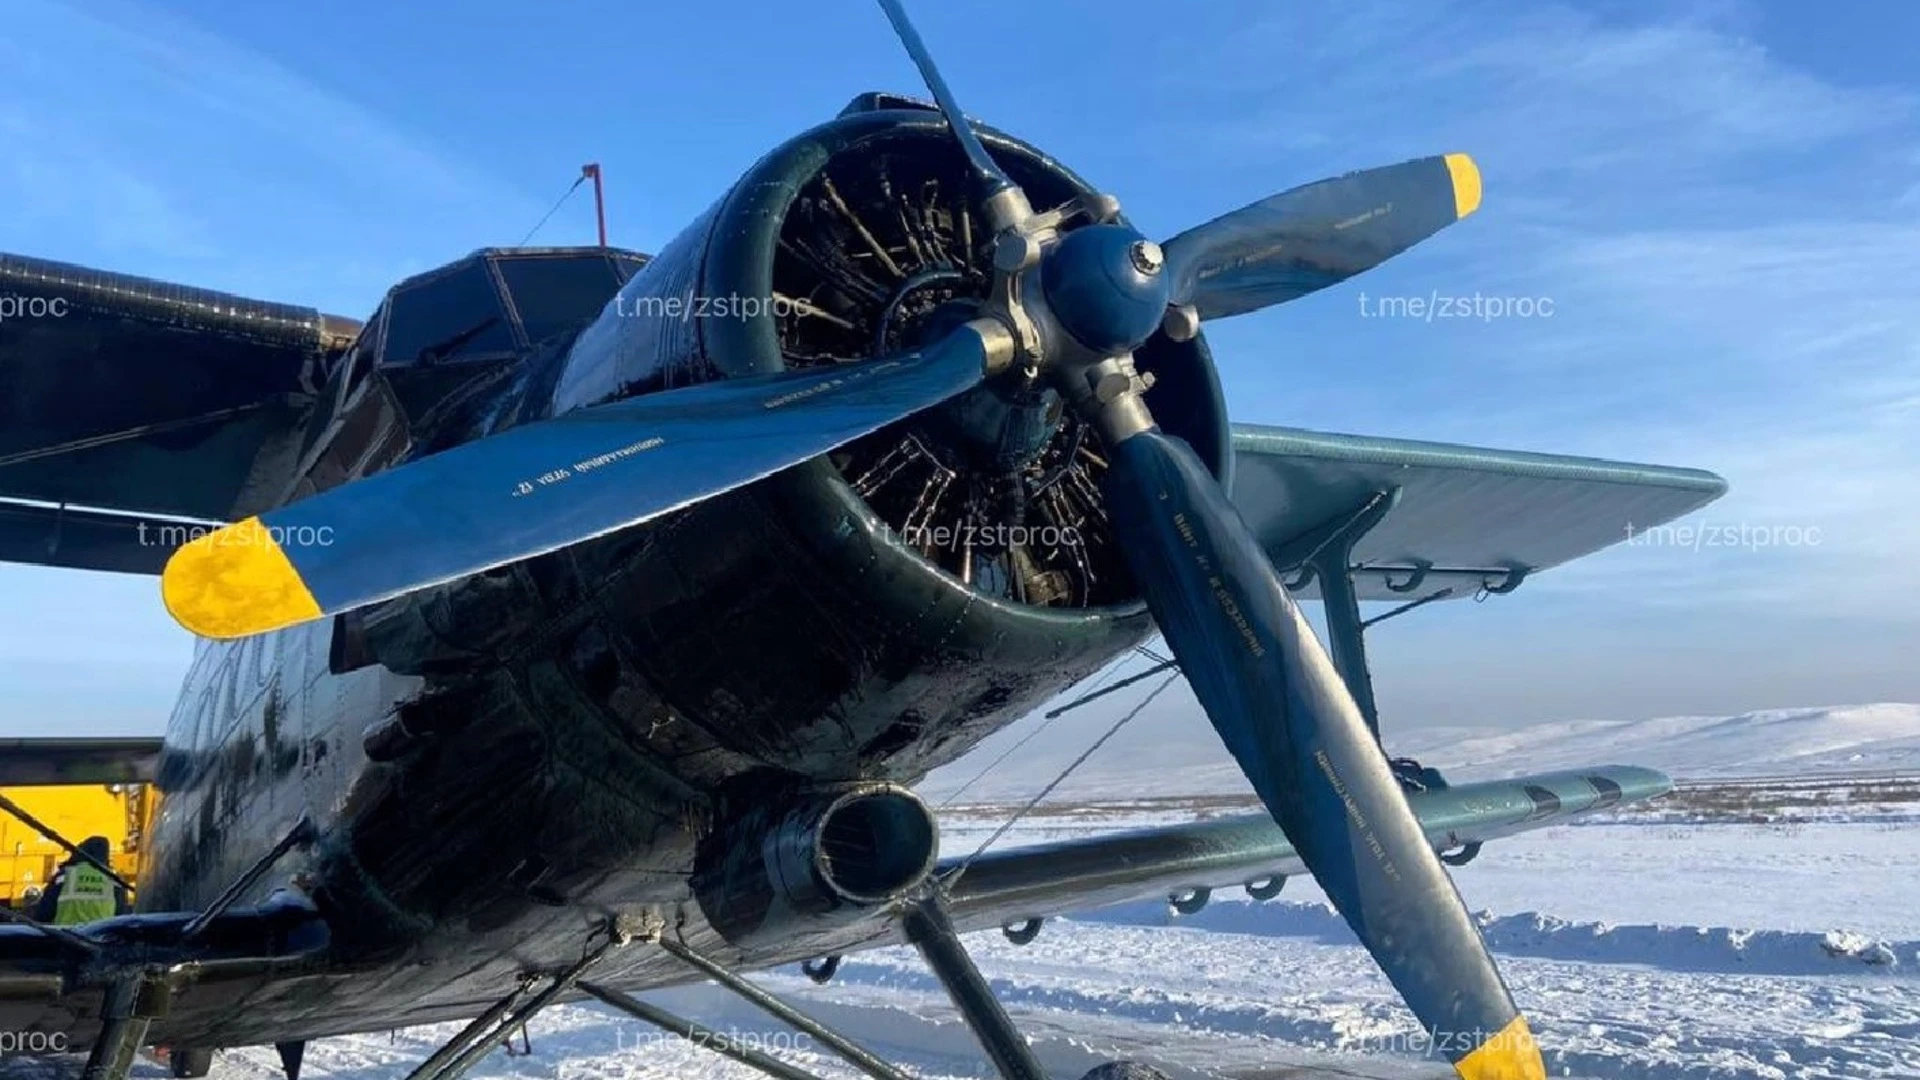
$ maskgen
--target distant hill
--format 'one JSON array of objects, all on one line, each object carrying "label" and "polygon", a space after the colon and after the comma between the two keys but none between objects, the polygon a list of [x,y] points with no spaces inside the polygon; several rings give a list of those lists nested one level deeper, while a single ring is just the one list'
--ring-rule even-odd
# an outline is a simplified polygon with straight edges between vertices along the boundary
[{"label": "distant hill", "polygon": [[[1755,711],[1734,716],[1692,716],[1620,721],[1570,721],[1510,729],[1428,728],[1389,733],[1390,750],[1438,767],[1454,780],[1489,779],[1596,764],[1635,764],[1660,768],[1681,780],[1837,773],[1920,773],[1920,703],[1873,704]],[[1172,732],[1161,724],[1151,745],[1117,740],[1081,765],[1050,797],[1049,801],[1133,798],[1148,795],[1242,794],[1251,791],[1200,715]],[[1018,752],[966,789],[960,802],[1030,799],[1085,747],[1068,750],[1055,745],[1043,752]],[[973,778],[1039,721],[1032,717],[960,761],[931,775],[920,790],[937,802]]]}]

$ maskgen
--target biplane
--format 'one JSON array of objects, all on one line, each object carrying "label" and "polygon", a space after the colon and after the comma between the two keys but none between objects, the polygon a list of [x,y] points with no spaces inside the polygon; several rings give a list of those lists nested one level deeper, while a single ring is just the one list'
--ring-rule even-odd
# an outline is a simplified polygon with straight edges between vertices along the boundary
[{"label": "biplane", "polygon": [[[600,247],[486,249],[395,285],[365,321],[30,257],[0,256],[0,283],[41,312],[0,325],[0,560],[155,577],[168,610],[201,638],[165,738],[143,744],[31,739],[5,747],[0,784],[150,782],[163,792],[132,914],[80,925],[0,926],[0,1028],[60,1034],[93,1080],[122,1080],[141,1048],[166,1046],[175,1076],[204,1075],[217,1048],[274,1043],[294,1080],[310,1039],[431,1022],[470,1021],[412,1076],[455,1080],[546,1005],[590,997],[683,1034],[699,1028],[633,994],[712,978],[884,1080],[900,1070],[755,985],[744,973],[797,962],[824,980],[847,953],[900,942],[917,946],[1002,1076],[1044,1075],[959,936],[996,927],[1029,942],[1049,918],[1113,902],[1242,886],[1265,899],[1296,873],[1316,878],[1445,1056],[1467,1080],[1544,1077],[1541,1053],[1446,871],[1494,839],[1662,793],[1666,777],[1623,765],[1463,786],[1384,752],[1365,650],[1367,625],[1433,601],[1512,593],[1535,575],[1698,509],[1726,487],[1699,470],[1231,423],[1203,326],[1335,286],[1476,211],[1482,178],[1467,155],[1446,154],[1296,187],[1156,243],[1131,227],[1116,201],[1039,149],[964,116],[896,0],[882,1],[933,100],[873,92],[769,153],[656,255]],[[912,785],[1158,634],[1265,811],[941,861],[936,820]],[[1323,604],[1329,652],[1301,616],[1300,600]]]}]

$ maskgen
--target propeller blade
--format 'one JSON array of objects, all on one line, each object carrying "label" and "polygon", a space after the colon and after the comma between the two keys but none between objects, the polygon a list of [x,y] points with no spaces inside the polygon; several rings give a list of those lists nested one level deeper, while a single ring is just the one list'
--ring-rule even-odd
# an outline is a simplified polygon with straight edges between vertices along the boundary
[{"label": "propeller blade", "polygon": [[1171,277],[1173,304],[1193,304],[1203,320],[1240,314],[1298,298],[1366,271],[1472,213],[1481,201],[1481,176],[1470,156],[1456,153],[1356,172],[1298,187],[1249,205],[1177,235],[1162,245]]},{"label": "propeller blade", "polygon": [[206,637],[235,638],[301,623],[554,550],[636,524],[791,467],[980,384],[988,364],[1012,347],[999,324],[983,320],[964,325],[920,352],[846,366],[706,383],[595,406],[512,429],[389,469],[197,538],[175,552],[162,573],[162,595],[170,612],[185,628]]},{"label": "propeller blade", "polygon": [[1351,696],[1255,539],[1200,460],[1186,444],[1153,428],[1119,441],[1104,485],[1118,536],[1155,619],[1215,728],[1307,866],[1442,1050],[1466,1080],[1545,1080],[1543,1061],[1462,900],[1427,840]]},{"label": "propeller blade", "polygon": [[909,18],[900,0],[878,0],[880,5],[905,49],[921,74],[922,79],[948,123],[967,158],[983,197],[987,198],[1016,186],[988,153],[962,112],[927,47]]}]

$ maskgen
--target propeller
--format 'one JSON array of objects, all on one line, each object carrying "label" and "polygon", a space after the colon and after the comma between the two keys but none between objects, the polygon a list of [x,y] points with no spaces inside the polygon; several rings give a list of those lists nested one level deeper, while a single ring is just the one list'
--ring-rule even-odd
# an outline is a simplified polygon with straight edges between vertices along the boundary
[{"label": "propeller", "polygon": [[1193,450],[1176,438],[1148,428],[1109,448],[1112,467],[1104,487],[1117,532],[1155,620],[1208,717],[1307,867],[1435,1040],[1466,1080],[1537,1080],[1545,1077],[1543,1061],[1464,904],[1423,833],[1357,705],[1250,531]]},{"label": "propeller", "polygon": [[458,446],[350,483],[196,538],[173,554],[162,574],[163,601],[176,620],[197,634],[220,639],[246,636],[319,618],[578,543],[641,522],[788,468],[972,388],[1011,355],[1011,339],[997,322],[976,319],[921,351],[857,364],[702,384],[581,409]]},{"label": "propeller", "polygon": [[734,488],[799,463],[972,388],[988,377],[1048,379],[1106,442],[1111,465],[1103,486],[1123,549],[1151,610],[1216,730],[1325,891],[1465,1080],[1544,1080],[1543,1060],[1459,895],[1421,830],[1351,697],[1247,526],[1191,448],[1156,427],[1132,353],[1157,330],[1190,337],[1202,319],[1245,313],[1322,288],[1375,265],[1473,211],[1480,200],[1480,174],[1465,154],[1423,159],[1294,188],[1156,244],[1105,212],[1096,223],[1065,231],[1063,211],[1036,214],[966,121],[898,0],[879,0],[965,152],[995,235],[995,282],[981,315],[922,351],[856,365],[713,383],[578,410],[425,457],[223,529],[180,549],[161,583],[169,609],[188,628],[215,638],[251,634],[338,612],[590,539]]},{"label": "propeller", "polygon": [[[1544,1061],[1458,892],[1426,838],[1354,700],[1249,529],[1191,447],[1158,429],[1143,398],[1152,383],[1135,371],[1131,354],[1161,324],[1191,336],[1199,320],[1248,312],[1306,294],[1374,266],[1478,208],[1481,178],[1469,157],[1455,153],[1311,184],[1262,200],[1156,245],[1123,224],[1098,224],[1054,237],[1052,221],[1014,222],[1033,242],[999,249],[1034,252],[1018,268],[1039,264],[1043,317],[1056,329],[1042,358],[1070,401],[1104,435],[1111,467],[1102,485],[1114,526],[1155,621],[1221,738],[1309,869],[1464,1080],[1545,1080]],[[964,147],[978,142],[896,0],[880,0]]]}]

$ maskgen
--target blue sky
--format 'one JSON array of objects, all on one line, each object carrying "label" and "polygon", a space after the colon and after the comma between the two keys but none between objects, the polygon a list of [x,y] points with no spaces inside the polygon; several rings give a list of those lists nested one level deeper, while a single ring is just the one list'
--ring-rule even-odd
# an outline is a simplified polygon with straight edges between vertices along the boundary
[{"label": "blue sky", "polygon": [[[1158,3],[922,2],[914,12],[967,110],[1038,144],[1117,195],[1146,233],[1163,236],[1274,191],[1348,169],[1459,149],[1475,154],[1487,180],[1480,214],[1355,283],[1209,330],[1236,419],[1700,466],[1728,476],[1734,491],[1697,520],[1819,539],[1769,550],[1624,547],[1538,578],[1510,597],[1433,606],[1374,635],[1375,666],[1387,724],[1499,724],[1920,698],[1920,508],[1920,85],[1920,5],[1325,3]],[[0,1],[0,248],[364,315],[393,279],[524,234],[588,159],[605,163],[613,242],[654,251],[760,154],[868,89],[919,90],[914,73],[870,3],[717,3],[375,4],[351,0],[314,8],[215,0],[184,6]],[[0,690],[6,734],[158,731],[191,650],[147,580],[0,566]],[[1360,317],[1360,295],[1439,293],[1551,298],[1552,318],[1418,321]],[[539,235],[544,242],[590,242],[591,204],[576,198]],[[1155,710],[1174,725],[1191,701],[1170,693]]]}]

